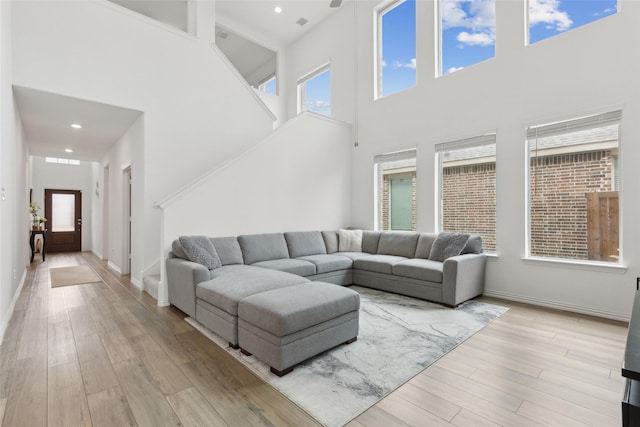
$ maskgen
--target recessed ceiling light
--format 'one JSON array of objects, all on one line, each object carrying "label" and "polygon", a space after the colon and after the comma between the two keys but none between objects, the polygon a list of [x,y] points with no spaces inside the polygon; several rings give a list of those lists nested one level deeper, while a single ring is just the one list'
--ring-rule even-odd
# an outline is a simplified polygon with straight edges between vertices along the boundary
[{"label": "recessed ceiling light", "polygon": [[277,6],[274,8],[274,12],[279,14],[280,13],[282,12],[282,8],[279,6]]},{"label": "recessed ceiling light", "polygon": [[73,151],[72,149],[68,148],[67,149],[66,147],[65,152],[70,153],[74,152]]},{"label": "recessed ceiling light", "polygon": [[82,125],[75,123],[70,125],[72,126],[71,127],[75,129],[81,129],[82,127]]}]

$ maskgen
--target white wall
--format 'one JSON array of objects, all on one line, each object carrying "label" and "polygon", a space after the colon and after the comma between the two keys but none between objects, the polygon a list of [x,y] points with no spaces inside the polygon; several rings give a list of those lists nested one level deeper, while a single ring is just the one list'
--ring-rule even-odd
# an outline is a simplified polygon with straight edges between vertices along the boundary
[{"label": "white wall", "polygon": [[92,162],[81,161],[80,165],[72,165],[48,163],[45,162],[45,157],[36,156],[32,156],[32,182],[33,196],[32,200],[36,201],[40,205],[39,217],[45,217],[45,189],[68,190],[78,190],[82,192],[82,251],[88,251],[92,250],[92,223],[93,190],[95,186],[92,175]]},{"label": "white wall", "polygon": [[[305,113],[281,127],[259,144],[205,177],[186,192],[162,202],[164,222],[163,235],[165,257],[171,249],[171,242],[182,235],[234,236],[242,234],[333,229],[344,227],[349,224],[351,213],[350,198],[351,126],[310,113]],[[158,303],[166,303],[166,289],[158,292]]]},{"label": "white wall", "polygon": [[[133,255],[139,258],[136,268],[145,269],[158,258],[160,214],[152,208],[154,201],[161,199],[236,153],[254,144],[271,131],[272,121],[265,108],[257,102],[246,84],[236,78],[211,48],[215,18],[213,2],[198,2],[198,39],[108,2],[33,1],[13,3],[14,54],[13,59],[15,84],[31,88],[128,108],[144,112],[144,176],[135,179],[143,178],[144,185],[136,201],[142,214],[135,220],[143,229],[140,251]],[[120,165],[110,165],[112,177],[120,173]]]},{"label": "white wall", "polygon": [[28,186],[27,178],[30,172],[28,165],[28,153],[24,142],[22,126],[13,97],[11,85],[12,79],[12,30],[11,14],[12,4],[8,2],[0,2],[0,342],[1,342],[14,308],[18,292],[24,282],[26,270],[30,255],[29,247]]},{"label": "white wall", "polygon": [[[640,137],[640,62],[638,58],[638,37],[631,37],[640,21],[640,2],[621,0],[619,14],[532,45],[524,47],[524,24],[525,2],[497,0],[497,54],[493,59],[439,78],[434,78],[434,1],[418,2],[417,87],[377,101],[373,100],[373,9],[377,2],[359,1],[357,5],[359,145],[353,156],[352,224],[365,228],[374,228],[373,171],[373,155],[416,146],[418,155],[418,230],[431,231],[435,229],[434,144],[497,130],[497,220],[498,258],[489,260],[486,284],[487,294],[615,318],[626,318],[630,312],[636,277],[640,272],[639,224],[640,204],[636,187],[640,177],[634,161],[640,157],[640,145],[635,143]],[[556,264],[523,260],[525,253],[525,127],[531,124],[617,109],[623,108],[622,139],[622,248],[624,269]],[[310,55],[327,47],[318,39],[309,36],[294,47]],[[327,57],[340,58],[353,48],[345,43],[331,47],[340,51],[320,52],[315,59],[319,61]]]}]

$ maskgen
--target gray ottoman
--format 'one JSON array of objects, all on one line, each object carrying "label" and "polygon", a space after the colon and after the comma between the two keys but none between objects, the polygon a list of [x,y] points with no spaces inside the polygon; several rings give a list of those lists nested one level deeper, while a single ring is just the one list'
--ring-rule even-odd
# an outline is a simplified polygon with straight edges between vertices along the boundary
[{"label": "gray ottoman", "polygon": [[350,289],[337,285],[319,282],[310,282],[285,288],[267,291],[249,296],[241,300],[238,307],[238,342],[244,354],[252,354],[270,366],[272,373],[282,376],[292,371],[294,365],[338,345],[355,341],[358,335],[360,298],[358,293]]}]

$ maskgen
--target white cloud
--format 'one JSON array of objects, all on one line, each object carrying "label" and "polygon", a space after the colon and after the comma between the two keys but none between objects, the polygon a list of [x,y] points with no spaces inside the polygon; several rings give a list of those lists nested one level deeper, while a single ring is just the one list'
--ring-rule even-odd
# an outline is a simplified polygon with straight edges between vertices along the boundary
[{"label": "white cloud", "polygon": [[457,39],[460,43],[467,45],[476,46],[487,46],[491,45],[495,43],[495,35],[486,33],[474,33],[462,32],[458,34]]},{"label": "white cloud", "polygon": [[476,32],[482,31],[484,32],[488,31],[493,32],[495,28],[495,0],[442,0],[442,19],[443,29],[459,27],[466,28]]},{"label": "white cloud", "polygon": [[382,67],[386,67],[388,65],[386,61],[383,59],[382,62]]},{"label": "white cloud", "polygon": [[330,110],[331,105],[329,102],[318,100],[317,100],[306,101],[305,106],[307,110],[317,112],[326,111]]},{"label": "white cloud", "polygon": [[466,67],[451,67],[444,73],[446,74],[455,72],[465,68]]},{"label": "white cloud", "polygon": [[442,5],[442,24],[444,30],[452,28],[463,28],[471,31],[462,31],[458,34],[457,39],[462,45],[459,47],[464,47],[464,45],[487,46],[495,44],[495,0],[443,0]]},{"label": "white cloud", "polygon": [[531,0],[529,4],[529,22],[531,26],[541,23],[545,24],[547,28],[554,29],[559,32],[568,30],[572,26],[573,22],[567,12],[559,10],[559,0]]},{"label": "white cloud", "polygon": [[[407,68],[416,69],[416,58],[412,58],[409,63],[405,63],[395,60],[392,64],[392,68],[396,69],[403,68]],[[385,66],[387,62],[383,62],[383,66]]]}]

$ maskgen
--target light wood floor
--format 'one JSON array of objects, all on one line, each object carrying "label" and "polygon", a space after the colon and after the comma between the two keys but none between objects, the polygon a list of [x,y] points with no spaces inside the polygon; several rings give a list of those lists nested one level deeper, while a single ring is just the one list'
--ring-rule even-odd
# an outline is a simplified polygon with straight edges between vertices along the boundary
[{"label": "light wood floor", "polygon": [[[30,269],[0,350],[0,417],[3,426],[160,426],[164,425],[207,426],[296,426],[317,425],[314,420],[183,321],[184,314],[173,308],[157,308],[154,300],[131,285],[127,277],[117,275],[92,254],[49,254],[46,264],[36,259]],[[625,324],[506,302],[486,299],[510,307],[508,312],[350,423],[349,427],[372,426],[523,426],[546,425],[569,426],[620,426],[620,400],[623,387],[620,369],[627,329]],[[105,282],[50,289],[48,268],[90,264]]]}]

